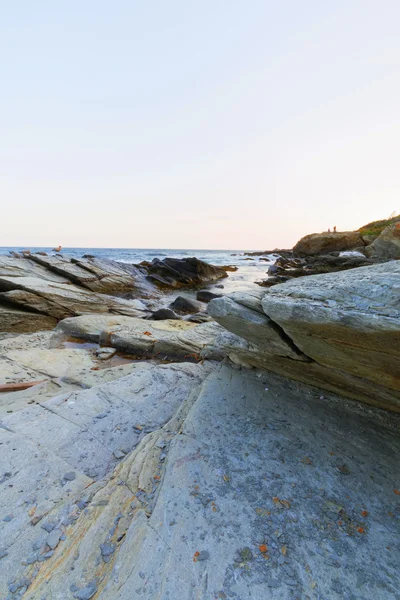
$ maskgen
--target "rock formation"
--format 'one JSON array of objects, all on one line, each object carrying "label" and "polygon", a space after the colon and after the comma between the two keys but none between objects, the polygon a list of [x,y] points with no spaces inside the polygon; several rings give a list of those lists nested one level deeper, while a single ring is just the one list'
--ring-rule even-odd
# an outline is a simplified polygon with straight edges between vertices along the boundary
[{"label": "rock formation", "polygon": [[166,258],[162,260],[156,258],[151,262],[144,262],[140,265],[148,274],[147,279],[162,289],[167,288],[179,288],[187,286],[195,286],[227,277],[227,267],[217,267],[204,262],[194,257],[183,259]]},{"label": "rock formation", "polygon": [[271,288],[257,298],[234,294],[229,297],[213,300],[209,306],[209,313],[224,327],[245,339],[249,344],[247,348],[232,348],[229,354],[233,359],[246,364],[258,366],[340,394],[395,411],[400,411],[400,311],[399,304],[400,282],[400,262],[392,262],[340,272],[297,279]]},{"label": "rock formation", "polygon": [[172,259],[151,263],[151,267],[147,268],[94,257],[83,259],[70,259],[60,255],[52,256],[33,253],[26,256],[14,257],[0,256],[0,332],[12,332],[18,322],[17,332],[30,332],[50,328],[58,320],[73,316],[90,313],[120,314],[141,317],[153,314],[154,303],[161,297],[160,285],[167,289],[203,284],[227,276],[225,270],[215,267],[197,259]]},{"label": "rock formation", "polygon": [[317,254],[327,254],[331,252],[338,251],[352,250],[364,246],[364,242],[359,232],[350,231],[348,232],[342,232],[332,233],[326,232],[306,235],[305,237],[301,238],[293,248],[293,252],[295,256],[313,256]]}]

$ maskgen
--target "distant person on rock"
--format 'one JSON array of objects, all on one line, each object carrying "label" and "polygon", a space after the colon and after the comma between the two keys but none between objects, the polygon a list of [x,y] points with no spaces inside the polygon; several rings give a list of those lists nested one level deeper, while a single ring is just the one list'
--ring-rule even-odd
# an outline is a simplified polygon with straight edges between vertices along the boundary
[{"label": "distant person on rock", "polygon": [[336,230],[336,226],[334,226],[333,230],[333,234],[334,233],[338,232]]},{"label": "distant person on rock", "polygon": [[53,248],[53,251],[57,253],[61,252],[62,248],[62,246],[61,245],[57,246],[59,247]]},{"label": "distant person on rock", "polygon": [[331,233],[331,231],[329,227],[328,229],[328,233]]}]

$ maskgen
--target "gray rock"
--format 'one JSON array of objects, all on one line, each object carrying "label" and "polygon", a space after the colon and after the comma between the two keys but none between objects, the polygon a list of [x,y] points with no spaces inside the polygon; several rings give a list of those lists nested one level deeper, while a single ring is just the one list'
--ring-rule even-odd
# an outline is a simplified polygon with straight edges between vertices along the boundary
[{"label": "gray rock", "polygon": [[267,369],[367,403],[394,410],[400,411],[400,352],[399,335],[400,311],[398,303],[400,284],[400,263],[395,261],[341,272],[296,279],[269,289],[258,302],[254,296],[246,297],[235,295],[214,300],[209,304],[209,311],[215,320],[232,332],[247,341],[247,345],[233,344],[227,351],[232,360],[241,364]]},{"label": "gray rock", "polygon": [[400,259],[400,222],[398,222],[385,228],[382,232],[365,250],[367,255],[376,260],[387,260]]},{"label": "gray rock", "polygon": [[46,544],[53,550],[58,546],[62,532],[62,531],[58,529],[54,529],[54,530],[50,532],[50,533],[46,539]]},{"label": "gray rock", "polygon": [[183,296],[179,296],[170,304],[170,308],[177,312],[185,314],[194,313],[199,313],[202,309],[202,305],[195,300]]},{"label": "gray rock", "polygon": [[74,471],[70,471],[66,473],[65,473],[63,477],[65,481],[72,481],[76,479],[76,473]]},{"label": "gray rock", "polygon": [[83,588],[78,589],[75,593],[74,596],[77,600],[89,600],[94,596],[97,591],[97,584],[95,580],[92,580],[88,585]]},{"label": "gray rock", "polygon": [[197,292],[196,296],[197,300],[207,303],[216,298],[222,297],[222,295],[220,294],[214,293],[208,290],[201,290]]},{"label": "gray rock", "polygon": [[153,320],[168,320],[170,319],[175,320],[179,320],[179,318],[173,310],[165,308],[162,308],[152,313],[151,318]]},{"label": "gray rock", "polygon": [[134,316],[144,316],[146,313],[135,305],[135,301],[127,300],[93,292],[71,284],[46,281],[42,279],[31,277],[18,277],[0,276],[0,301],[12,305],[16,308],[36,311],[59,320],[68,317],[85,313],[105,313],[124,314]]}]

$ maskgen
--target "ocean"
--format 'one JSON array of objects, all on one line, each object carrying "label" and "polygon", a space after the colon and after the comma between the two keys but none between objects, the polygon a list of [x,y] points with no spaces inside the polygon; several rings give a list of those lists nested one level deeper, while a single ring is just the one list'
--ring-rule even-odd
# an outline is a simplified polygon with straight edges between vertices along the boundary
[{"label": "ocean", "polygon": [[[151,261],[155,258],[163,259],[167,257],[178,258],[196,257],[201,260],[216,265],[231,265],[239,267],[236,272],[229,272],[229,277],[223,281],[225,293],[236,291],[245,291],[251,288],[255,281],[266,278],[269,265],[275,261],[276,256],[268,255],[269,261],[262,260],[258,257],[246,257],[243,250],[219,250],[167,249],[88,248],[62,248],[61,254],[66,257],[80,258],[87,253],[100,258],[105,258],[121,262],[137,264],[144,260]],[[26,247],[0,247],[0,255],[8,255],[11,251],[20,252],[27,249]],[[40,251],[53,255],[52,248],[46,247],[30,247],[29,249],[32,253]]]}]

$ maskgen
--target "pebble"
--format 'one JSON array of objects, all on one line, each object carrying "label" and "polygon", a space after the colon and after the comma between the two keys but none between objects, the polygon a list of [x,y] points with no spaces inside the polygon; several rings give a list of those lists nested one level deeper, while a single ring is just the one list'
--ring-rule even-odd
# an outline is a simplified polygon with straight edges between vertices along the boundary
[{"label": "pebble", "polygon": [[197,557],[197,561],[203,561],[208,559],[210,555],[208,551],[204,550],[202,551],[201,551]]},{"label": "pebble", "polygon": [[74,471],[70,471],[65,474],[63,478],[67,481],[72,481],[76,479],[76,473]]},{"label": "pebble", "polygon": [[46,544],[53,550],[58,546],[62,532],[62,531],[58,529],[54,529],[49,535],[46,540]]},{"label": "pebble", "polygon": [[95,581],[91,581],[86,587],[79,589],[75,592],[74,597],[78,600],[88,600],[94,596],[94,595],[97,591],[97,585]]},{"label": "pebble", "polygon": [[49,533],[56,527],[57,523],[56,521],[47,521],[41,525],[41,528],[48,532]]},{"label": "pebble", "polygon": [[21,580],[14,582],[9,585],[9,590],[12,594],[16,592],[22,588],[27,587],[29,587],[30,583],[31,583],[29,579],[25,578],[22,578]]},{"label": "pebble", "polygon": [[115,544],[109,543],[104,543],[100,545],[101,554],[102,558],[105,563],[108,563],[111,559],[112,554],[115,552],[116,546]]},{"label": "pebble", "polygon": [[42,562],[46,560],[47,560],[53,556],[54,552],[54,550],[51,550],[43,554],[38,557],[38,561]]},{"label": "pebble", "polygon": [[120,459],[124,458],[124,457],[126,453],[121,450],[122,449],[118,449],[114,451],[113,454],[116,459]]},{"label": "pebble", "polygon": [[14,517],[13,513],[8,515],[3,518],[4,523],[5,522],[10,522]]}]

